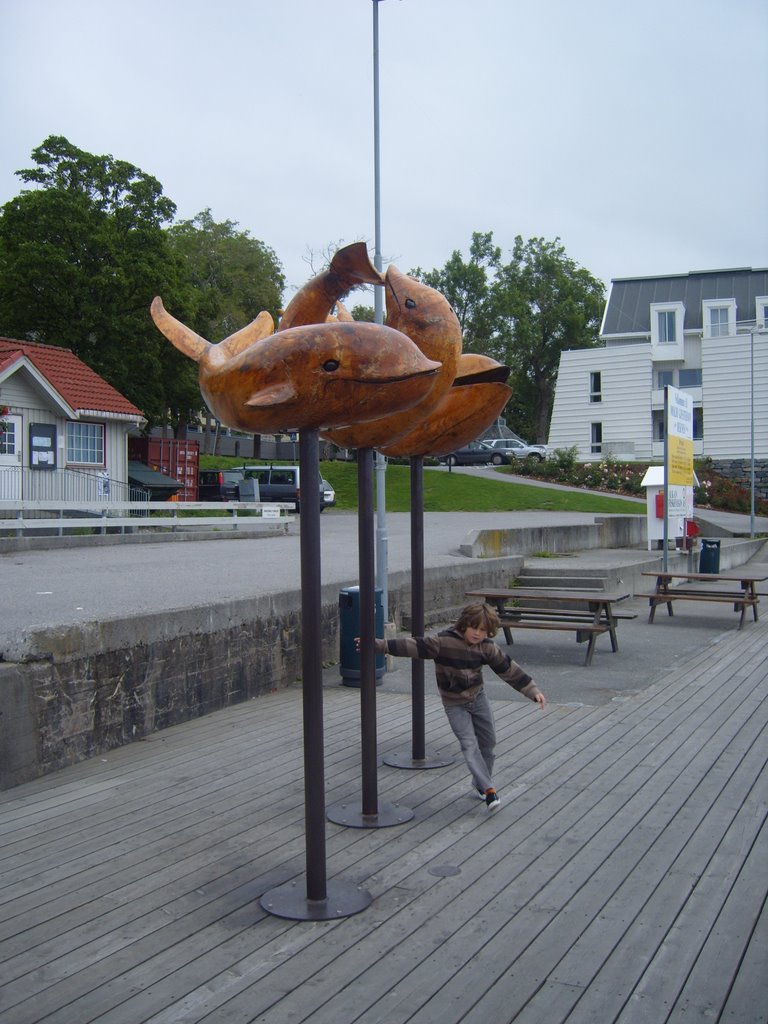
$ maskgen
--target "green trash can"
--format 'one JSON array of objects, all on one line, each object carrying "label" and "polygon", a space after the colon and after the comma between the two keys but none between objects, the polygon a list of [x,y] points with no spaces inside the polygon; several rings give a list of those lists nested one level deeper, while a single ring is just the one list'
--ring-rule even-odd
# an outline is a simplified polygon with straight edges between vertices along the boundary
[{"label": "green trash can", "polygon": [[[360,636],[360,588],[355,586],[342,589],[339,594],[340,673],[342,678],[343,685],[360,687],[361,667],[360,655],[355,646],[355,638]],[[381,638],[384,634],[384,618],[381,588],[375,588],[375,635]],[[375,677],[379,686],[384,673],[386,664],[386,655],[377,653],[375,661]]]},{"label": "green trash can", "polygon": [[699,569],[699,573],[718,574],[720,570],[720,540],[716,540],[702,539],[700,556]]}]

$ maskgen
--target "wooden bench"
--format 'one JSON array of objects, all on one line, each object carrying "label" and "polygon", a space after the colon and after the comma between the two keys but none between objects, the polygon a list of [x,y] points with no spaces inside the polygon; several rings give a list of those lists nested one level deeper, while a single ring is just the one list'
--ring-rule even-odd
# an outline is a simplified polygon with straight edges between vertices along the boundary
[{"label": "wooden bench", "polygon": [[[512,629],[530,629],[574,632],[577,643],[588,643],[584,665],[591,664],[597,637],[603,633],[609,633],[613,652],[619,651],[615,625],[618,618],[636,618],[633,612],[618,613],[613,610],[613,604],[626,598],[628,594],[611,594],[595,590],[583,591],[564,589],[512,588],[508,590],[469,591],[467,596],[480,598],[496,608],[507,645],[513,645]],[[510,605],[511,601],[524,603]]]},{"label": "wooden bench", "polygon": [[[635,596],[648,599],[650,608],[648,622],[653,623],[656,609],[659,604],[667,604],[668,616],[673,616],[673,602],[677,600],[724,603],[733,605],[733,610],[741,613],[737,629],[742,629],[745,620],[747,608],[752,607],[754,620],[758,620],[757,606],[760,600],[755,588],[756,582],[765,580],[768,576],[765,572],[744,569],[725,574],[715,574],[656,571],[643,572],[643,575],[656,577],[656,589],[650,593],[639,593]],[[740,583],[740,589],[728,588],[715,589],[709,585],[716,583],[725,583]],[[695,586],[671,585],[676,579],[694,583],[702,583],[700,587]]]}]

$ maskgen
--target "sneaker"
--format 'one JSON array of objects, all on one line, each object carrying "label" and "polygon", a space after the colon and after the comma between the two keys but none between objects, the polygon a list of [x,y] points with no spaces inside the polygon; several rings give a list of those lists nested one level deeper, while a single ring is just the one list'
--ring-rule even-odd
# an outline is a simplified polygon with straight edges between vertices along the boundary
[{"label": "sneaker", "polygon": [[484,795],[487,809],[490,814],[498,810],[500,806],[500,798],[494,789],[489,788]]}]

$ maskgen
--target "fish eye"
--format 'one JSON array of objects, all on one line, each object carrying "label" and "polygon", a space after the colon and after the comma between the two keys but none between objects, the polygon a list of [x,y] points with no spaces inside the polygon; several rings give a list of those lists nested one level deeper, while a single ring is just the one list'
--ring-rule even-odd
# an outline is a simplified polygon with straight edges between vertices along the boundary
[{"label": "fish eye", "polygon": [[406,308],[411,309],[416,308],[416,301],[410,298],[406,298],[405,303]]},{"label": "fish eye", "polygon": [[324,363],[322,367],[325,371],[330,373],[336,371],[339,367],[341,363],[337,360],[333,359],[329,359]]}]

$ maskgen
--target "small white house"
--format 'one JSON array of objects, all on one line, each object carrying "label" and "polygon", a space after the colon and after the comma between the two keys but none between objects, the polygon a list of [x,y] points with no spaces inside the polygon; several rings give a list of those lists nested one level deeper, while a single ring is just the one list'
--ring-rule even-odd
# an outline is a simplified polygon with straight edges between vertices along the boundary
[{"label": "small white house", "polygon": [[601,327],[602,347],[562,352],[548,440],[551,448],[577,447],[580,461],[599,460],[608,453],[620,460],[659,461],[663,458],[664,386],[671,385],[690,394],[693,400],[694,455],[720,460],[749,459],[754,444],[755,459],[768,459],[768,269],[743,269],[700,272],[652,278],[614,279]]},{"label": "small white house", "polygon": [[110,492],[114,498],[128,500],[128,495],[127,430],[145,425],[143,413],[68,349],[0,337],[0,499],[13,500],[96,498]]}]

